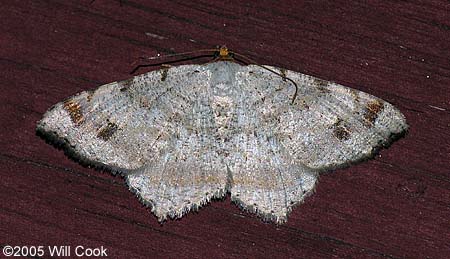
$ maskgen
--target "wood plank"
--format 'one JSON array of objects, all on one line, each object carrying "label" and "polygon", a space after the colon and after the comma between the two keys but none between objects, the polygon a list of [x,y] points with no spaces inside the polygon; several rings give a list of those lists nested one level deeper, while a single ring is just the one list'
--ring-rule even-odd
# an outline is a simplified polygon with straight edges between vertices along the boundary
[{"label": "wood plank", "polygon": [[[0,245],[58,245],[106,247],[112,258],[180,257],[185,258],[286,257],[309,258],[339,257],[364,258],[446,258],[450,251],[450,62],[450,30],[448,1],[323,1],[260,1],[252,4],[240,1],[121,1],[67,1],[44,0],[40,1],[9,1],[0,8],[0,90],[0,160],[2,164],[0,190]],[[69,159],[35,135],[35,124],[50,106],[73,94],[110,82],[127,78],[139,56],[179,52],[213,47],[221,43],[262,63],[279,66],[328,79],[373,94],[394,104],[403,111],[410,126],[409,134],[371,161],[322,175],[315,194],[293,211],[287,224],[279,226],[262,222],[254,216],[241,211],[227,199],[214,202],[182,219],[159,224],[148,208],[143,207],[132,193],[128,191],[121,177],[83,167]]]}]

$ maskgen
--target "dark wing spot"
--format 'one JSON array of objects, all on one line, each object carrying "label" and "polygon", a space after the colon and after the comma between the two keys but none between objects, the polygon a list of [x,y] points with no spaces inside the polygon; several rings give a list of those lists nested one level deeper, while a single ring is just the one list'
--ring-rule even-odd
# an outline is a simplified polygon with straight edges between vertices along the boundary
[{"label": "dark wing spot", "polygon": [[334,135],[340,140],[348,140],[350,138],[350,134],[348,130],[347,132],[347,129],[341,126],[336,126],[334,130]]},{"label": "dark wing spot", "polygon": [[379,113],[383,110],[384,107],[383,103],[378,100],[375,100],[371,101],[367,104],[364,115],[364,120],[367,127],[372,127],[374,123],[377,118]]},{"label": "dark wing spot", "polygon": [[286,76],[287,70],[283,68],[280,68],[280,73],[282,77],[283,81],[286,81]]},{"label": "dark wing spot", "polygon": [[78,126],[79,124],[80,126],[84,119],[82,113],[80,104],[71,99],[64,102],[64,109],[68,112],[70,116],[72,121]]},{"label": "dark wing spot", "polygon": [[328,86],[329,83],[330,82],[319,78],[313,78],[313,84],[319,87],[324,87]]},{"label": "dark wing spot", "polygon": [[98,130],[97,136],[105,141],[108,141],[118,129],[118,126],[114,123],[107,121],[109,122]]},{"label": "dark wing spot", "polygon": [[92,99],[92,97],[94,93],[94,91],[90,90],[88,92],[87,98],[87,102],[90,102]]},{"label": "dark wing spot", "polygon": [[358,103],[360,102],[359,94],[357,90],[350,88],[350,92],[355,102]]},{"label": "dark wing spot", "polygon": [[167,67],[165,67],[160,70],[161,72],[161,81],[165,81],[167,79],[168,73],[169,68]]},{"label": "dark wing spot", "polygon": [[120,91],[127,91],[129,87],[131,87],[132,86],[134,81],[133,78],[128,78],[130,79],[127,79],[123,81],[118,82],[119,88],[120,86]]},{"label": "dark wing spot", "polygon": [[335,124],[333,126],[333,130],[334,136],[340,140],[348,140],[350,137],[350,132],[346,126],[342,119],[339,118]]},{"label": "dark wing spot", "polygon": [[318,89],[320,92],[325,93],[330,93],[330,90],[328,89],[329,81],[327,81],[322,79],[316,78],[313,77],[313,85],[315,85]]}]

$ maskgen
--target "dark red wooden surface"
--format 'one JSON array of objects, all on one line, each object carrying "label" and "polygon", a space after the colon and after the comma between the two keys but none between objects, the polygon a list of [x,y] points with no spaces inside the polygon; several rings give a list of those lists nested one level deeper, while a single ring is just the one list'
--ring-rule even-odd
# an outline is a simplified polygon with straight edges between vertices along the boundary
[{"label": "dark red wooden surface", "polygon": [[[311,258],[345,257],[353,258],[450,258],[450,1],[374,1],[260,1],[251,4],[238,1],[121,1],[61,1],[53,0],[33,1],[7,0],[0,5],[0,173],[0,245],[63,245],[107,248],[109,258],[280,258],[284,257]],[[181,219],[160,225],[152,214],[128,191],[122,178],[80,166],[35,135],[35,124],[49,107],[71,95],[113,81],[126,79],[139,56],[179,52],[212,47],[223,44],[264,64],[270,64],[313,75],[359,89],[393,103],[406,115],[410,128],[409,134],[372,160],[322,176],[315,194],[293,211],[287,224],[279,226],[262,222],[254,216],[241,211],[227,199],[215,202]]]}]

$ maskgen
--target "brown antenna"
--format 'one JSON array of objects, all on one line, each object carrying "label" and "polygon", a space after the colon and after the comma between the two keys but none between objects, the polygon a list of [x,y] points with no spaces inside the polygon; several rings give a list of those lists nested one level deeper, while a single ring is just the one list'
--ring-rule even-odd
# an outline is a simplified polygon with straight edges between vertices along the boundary
[{"label": "brown antenna", "polygon": [[291,103],[293,104],[297,96],[298,92],[298,86],[293,80],[282,74],[274,70],[263,65],[258,64],[256,61],[241,54],[235,53],[233,53],[234,56],[240,58],[242,58],[248,61],[249,61],[255,65],[260,67],[273,73],[279,76],[283,79],[287,80],[292,83],[295,87],[295,91],[293,97],[292,96],[292,101]]}]

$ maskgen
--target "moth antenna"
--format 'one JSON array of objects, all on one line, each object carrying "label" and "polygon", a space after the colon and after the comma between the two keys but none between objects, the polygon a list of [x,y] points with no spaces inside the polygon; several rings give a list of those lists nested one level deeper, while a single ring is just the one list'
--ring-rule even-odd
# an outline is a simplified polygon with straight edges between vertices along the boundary
[{"label": "moth antenna", "polygon": [[[147,67],[160,66],[166,64],[171,64],[185,61],[197,59],[207,57],[211,57],[214,55],[208,55],[204,54],[206,55],[201,55],[190,57],[179,59],[174,60],[170,61],[166,61],[148,64],[142,64],[136,65],[134,69],[130,72],[130,74],[134,74],[135,72],[141,68]],[[135,65],[137,63],[135,62],[131,65]]]},{"label": "moth antenna", "polygon": [[179,53],[163,55],[159,55],[151,57],[141,57],[149,60],[153,60],[167,58],[182,56],[201,53],[213,53],[210,55],[214,55],[215,52],[219,51],[219,49],[200,49],[202,50],[191,51]]},{"label": "moth antenna", "polygon": [[[202,54],[200,55],[194,56],[177,59],[170,61],[165,61],[156,63],[146,64],[140,64],[135,67],[130,73],[131,74],[135,73],[138,69],[145,67],[159,66],[165,64],[170,64],[185,61],[197,59],[205,57],[215,57],[220,54],[220,49],[201,49],[203,50],[199,50],[179,53],[149,57],[140,57],[140,59],[149,60],[167,59],[168,58],[184,56],[194,54]],[[132,65],[136,65],[135,61]]]},{"label": "moth antenna", "polygon": [[282,78],[287,80],[291,82],[295,87],[295,91],[292,98],[291,104],[293,104],[297,96],[298,92],[298,86],[293,80],[286,76],[263,65],[258,64],[258,62],[248,57],[238,53],[234,52],[233,54],[235,57],[242,58],[248,61],[253,64],[271,72],[281,77]]}]

